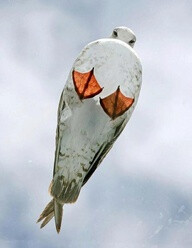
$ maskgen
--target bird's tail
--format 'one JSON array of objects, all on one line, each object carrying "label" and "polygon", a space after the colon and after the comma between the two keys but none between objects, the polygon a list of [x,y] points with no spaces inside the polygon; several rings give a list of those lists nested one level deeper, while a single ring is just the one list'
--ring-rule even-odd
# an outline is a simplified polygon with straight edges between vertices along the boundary
[{"label": "bird's tail", "polygon": [[53,216],[55,217],[55,221],[56,229],[59,234],[61,226],[63,211],[63,204],[60,204],[57,200],[53,198],[47,205],[41,214],[37,222],[39,222],[43,221],[40,227],[41,228],[43,228],[53,217]]}]

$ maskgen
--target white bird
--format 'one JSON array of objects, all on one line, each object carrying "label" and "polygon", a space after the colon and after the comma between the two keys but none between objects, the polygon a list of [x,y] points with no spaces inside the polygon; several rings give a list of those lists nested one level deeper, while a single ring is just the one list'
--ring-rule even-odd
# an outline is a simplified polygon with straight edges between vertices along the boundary
[{"label": "white bird", "polygon": [[61,225],[63,209],[63,205],[67,203],[72,203],[76,201],[82,187],[89,179],[109,151],[129,120],[137,102],[140,90],[142,78],[142,70],[140,61],[133,48],[136,41],[136,37],[132,31],[126,27],[116,27],[110,38],[100,39],[89,43],[81,52],[74,63],[61,96],[58,111],[58,121],[56,133],[56,145],[53,178],[49,188],[50,193],[53,198],[48,204],[40,216],[37,222],[42,221],[41,228],[45,226],[54,216],[55,220],[56,229],[59,234]]}]

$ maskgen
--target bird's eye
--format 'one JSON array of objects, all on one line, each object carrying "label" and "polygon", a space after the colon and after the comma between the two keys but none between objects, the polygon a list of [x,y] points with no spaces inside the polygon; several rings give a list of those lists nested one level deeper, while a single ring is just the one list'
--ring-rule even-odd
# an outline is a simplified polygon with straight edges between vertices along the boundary
[{"label": "bird's eye", "polygon": [[128,43],[132,44],[135,43],[135,40],[132,40]]},{"label": "bird's eye", "polygon": [[114,37],[117,37],[118,36],[117,31],[114,30],[113,33]]}]

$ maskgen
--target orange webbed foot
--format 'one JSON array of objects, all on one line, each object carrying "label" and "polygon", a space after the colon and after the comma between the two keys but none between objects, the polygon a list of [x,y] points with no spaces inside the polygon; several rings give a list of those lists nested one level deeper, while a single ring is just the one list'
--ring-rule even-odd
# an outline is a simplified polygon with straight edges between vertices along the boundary
[{"label": "orange webbed foot", "polygon": [[83,73],[73,70],[72,75],[75,88],[76,91],[78,95],[81,100],[93,97],[101,92],[103,88],[101,88],[94,75],[94,67],[92,70],[86,73]]},{"label": "orange webbed foot", "polygon": [[119,85],[117,89],[115,92],[108,96],[102,99],[100,97],[100,103],[102,107],[106,114],[114,120],[115,119],[119,116],[125,113],[132,105],[135,99],[127,97],[122,94],[120,90],[120,86]]}]

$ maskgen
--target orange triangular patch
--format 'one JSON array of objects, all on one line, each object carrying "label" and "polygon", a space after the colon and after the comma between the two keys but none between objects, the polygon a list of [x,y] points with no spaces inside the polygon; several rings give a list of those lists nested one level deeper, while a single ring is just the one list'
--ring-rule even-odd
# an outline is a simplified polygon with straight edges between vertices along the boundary
[{"label": "orange triangular patch", "polygon": [[81,100],[84,99],[93,97],[98,94],[102,91],[102,89],[98,83],[94,75],[94,67],[92,70],[86,73],[81,73],[77,71],[74,70],[72,73],[74,85],[75,85],[75,89]]},{"label": "orange triangular patch", "polygon": [[110,95],[102,99],[100,97],[100,103],[102,107],[108,116],[110,116],[113,120],[127,111],[132,105],[135,99],[127,97],[122,94],[120,90],[120,87],[118,87],[116,91]]}]

